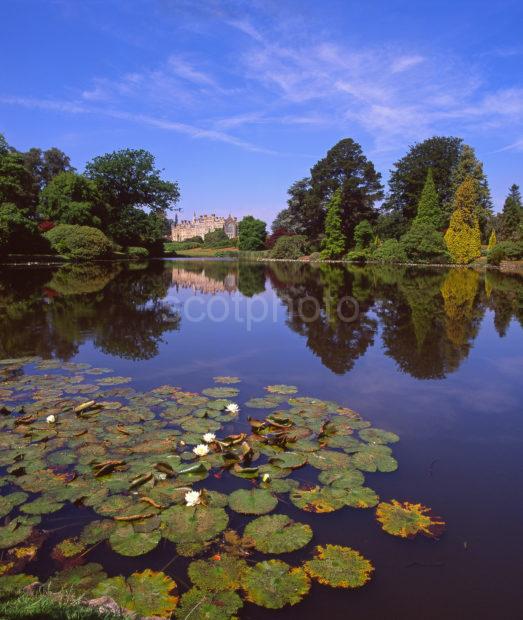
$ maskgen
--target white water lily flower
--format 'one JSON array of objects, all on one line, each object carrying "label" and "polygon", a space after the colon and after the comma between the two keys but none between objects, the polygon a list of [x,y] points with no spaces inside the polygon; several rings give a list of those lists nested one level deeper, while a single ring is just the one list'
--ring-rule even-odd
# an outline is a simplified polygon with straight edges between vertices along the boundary
[{"label": "white water lily flower", "polygon": [[191,507],[200,503],[201,496],[201,492],[197,491],[190,491],[185,494],[186,507],[187,506]]},{"label": "white water lily flower", "polygon": [[158,480],[166,480],[167,478],[167,474],[165,473],[158,473],[156,477],[157,477]]},{"label": "white water lily flower", "polygon": [[235,403],[230,403],[226,406],[225,410],[228,412],[233,413],[238,413],[239,411],[239,406]]},{"label": "white water lily flower", "polygon": [[203,435],[203,440],[207,443],[211,443],[216,439],[216,435],[214,433],[208,432]]},{"label": "white water lily flower", "polygon": [[46,422],[49,424],[54,424],[56,421],[56,419],[54,415],[50,415],[46,417]]},{"label": "white water lily flower", "polygon": [[207,445],[203,444],[198,444],[197,446],[193,448],[193,452],[197,455],[200,456],[204,456],[208,454],[209,452],[209,448]]},{"label": "white water lily flower", "polygon": [[270,480],[270,475],[269,473],[265,473],[264,475],[263,473],[262,480],[264,482],[269,482]]}]

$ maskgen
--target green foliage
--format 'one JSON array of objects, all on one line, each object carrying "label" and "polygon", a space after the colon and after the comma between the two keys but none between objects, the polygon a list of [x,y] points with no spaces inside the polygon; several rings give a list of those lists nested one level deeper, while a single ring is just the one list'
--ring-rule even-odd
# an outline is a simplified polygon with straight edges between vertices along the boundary
[{"label": "green foliage", "polygon": [[94,181],[73,172],[62,172],[54,177],[45,188],[41,190],[38,209],[41,216],[56,223],[73,224],[100,227],[105,214],[105,209]]},{"label": "green foliage", "polygon": [[408,258],[404,248],[400,242],[396,239],[387,239],[377,246],[372,253],[372,259],[384,263],[403,263],[408,261]]},{"label": "green foliage", "polygon": [[266,223],[249,215],[244,217],[240,222],[238,226],[239,236],[239,241],[238,246],[241,251],[252,251],[264,249],[265,241],[267,236]]},{"label": "green foliage", "polygon": [[26,216],[26,212],[20,209],[13,203],[0,204],[0,256],[11,253],[16,254],[32,254],[45,253],[50,251],[49,243],[41,236],[35,223]]},{"label": "green foliage", "polygon": [[493,229],[490,235],[488,245],[488,250],[489,252],[493,250],[497,243],[497,238],[495,230]]},{"label": "green foliage", "polygon": [[230,247],[233,242],[228,237],[222,228],[219,228],[206,234],[204,238],[204,247],[211,248],[215,248]]},{"label": "green foliage", "polygon": [[[399,237],[405,232],[416,215],[418,205],[426,179],[429,168],[431,169],[436,190],[441,204],[446,204],[452,201],[454,190],[452,182],[452,174],[457,165],[463,149],[461,138],[436,136],[416,144],[411,147],[406,155],[394,164],[389,181],[389,193],[384,204],[384,212],[391,216],[387,221],[380,232],[384,237],[391,236]],[[389,235],[388,229],[389,225],[391,230]]]},{"label": "green foliage", "polygon": [[512,240],[520,238],[521,234],[521,226],[523,222],[523,204],[518,184],[513,184],[510,189],[507,197],[504,203],[503,210],[500,216],[500,232],[503,239]]},{"label": "green foliage", "polygon": [[165,227],[166,219],[161,213],[152,211],[148,213],[133,207],[127,207],[120,210],[118,214],[118,219],[110,223],[107,228],[107,232],[108,236],[123,246],[143,246],[147,248],[151,254],[160,255],[163,250],[163,241],[165,237]]},{"label": "green foliage", "polygon": [[450,259],[442,235],[429,223],[415,220],[412,224],[408,232],[403,235],[400,241],[401,248],[406,255],[409,261],[431,263],[449,263]]},{"label": "green foliage", "polygon": [[93,260],[109,256],[113,250],[112,244],[102,231],[92,227],[64,224],[60,224],[46,233],[44,235],[51,245],[52,249],[59,254],[70,259],[85,260]]},{"label": "green foliage", "polygon": [[22,593],[0,599],[0,617],[4,620],[118,620],[123,620],[123,615],[106,612],[101,612],[87,605],[79,598],[66,593],[56,595],[45,592],[33,595]]},{"label": "green foliage", "polygon": [[143,259],[148,258],[149,252],[146,248],[138,246],[131,246],[126,248],[126,253],[129,257],[137,259]]},{"label": "green foliage", "polygon": [[431,225],[436,229],[442,228],[443,222],[443,218],[433,177],[432,169],[429,167],[426,179],[418,204],[415,221],[425,222]]},{"label": "green foliage", "polygon": [[336,259],[341,257],[345,249],[345,237],[342,230],[342,226],[341,211],[340,207],[341,203],[341,190],[337,189],[327,207],[327,212],[325,220],[325,226],[324,231],[325,235],[323,241],[321,255],[323,259]]},{"label": "green foliage", "polygon": [[368,248],[355,248],[347,253],[346,258],[349,261],[363,264],[372,258],[372,251]]},{"label": "green foliage", "polygon": [[487,254],[487,260],[489,264],[498,265],[505,260],[519,260],[523,258],[523,241],[515,242],[517,241],[502,241],[495,245]]},{"label": "green foliage", "polygon": [[0,156],[0,204],[5,203],[10,203],[16,205],[16,208],[26,215],[33,215],[36,198],[32,176],[25,166],[23,156],[19,153],[9,151]]},{"label": "green foliage", "polygon": [[374,233],[371,225],[368,220],[363,220],[357,224],[354,230],[354,240],[356,249],[361,249],[368,248],[371,244],[374,238]]},{"label": "green foliage", "polygon": [[307,254],[309,246],[307,239],[304,235],[293,235],[291,236],[283,236],[279,237],[270,253],[270,257],[280,259],[297,259]]},{"label": "green foliage", "polygon": [[[454,195],[461,184],[468,176],[475,180],[478,193],[478,198],[477,213],[483,238],[487,239],[487,232],[491,225],[493,217],[493,207],[488,182],[483,170],[483,164],[477,158],[473,148],[465,144],[462,149],[460,156],[452,172],[451,179],[451,184],[452,194]],[[449,200],[447,204],[444,205],[445,219],[443,223],[445,225],[449,220],[453,210],[453,201]]]},{"label": "green foliage", "polygon": [[445,235],[445,241],[449,252],[454,262],[460,264],[467,264],[481,256],[481,236],[477,214],[478,202],[477,182],[469,176],[459,187],[454,198],[454,208],[449,227]]}]

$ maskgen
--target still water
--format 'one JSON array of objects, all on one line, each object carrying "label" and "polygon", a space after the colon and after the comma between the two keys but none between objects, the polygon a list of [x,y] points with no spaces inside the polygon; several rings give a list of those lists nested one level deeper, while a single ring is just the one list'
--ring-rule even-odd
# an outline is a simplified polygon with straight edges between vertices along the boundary
[{"label": "still water", "polygon": [[[392,474],[366,474],[368,484],[385,500],[395,499],[423,503],[447,521],[447,528],[439,542],[423,538],[404,540],[383,533],[374,519],[374,510],[345,509],[318,515],[300,511],[289,503],[283,512],[314,527],[314,543],[352,546],[372,561],[376,571],[367,586],[350,592],[313,584],[310,595],[297,605],[274,612],[246,603],[240,618],[316,618],[327,611],[331,618],[426,618],[517,619],[523,617],[521,586],[523,547],[523,276],[458,269],[447,270],[374,267],[317,266],[295,263],[239,263],[227,261],[170,261],[50,267],[2,267],[0,271],[0,358],[28,356],[83,362],[114,369],[117,375],[133,377],[132,386],[141,391],[168,384],[196,392],[211,386],[215,375],[241,376],[239,403],[263,394],[268,384],[297,385],[300,394],[336,401],[355,410],[377,427],[396,432],[402,440],[393,447],[400,468]],[[102,562],[109,575],[128,574],[143,567],[143,559],[112,556],[99,547],[88,560]],[[47,554],[53,545],[52,535],[39,558],[25,569],[45,580],[57,569]],[[147,566],[159,570],[171,560],[173,547],[165,546],[147,556]],[[165,571],[175,579],[183,578],[187,560],[179,559]],[[73,527],[68,536],[79,534]]]}]

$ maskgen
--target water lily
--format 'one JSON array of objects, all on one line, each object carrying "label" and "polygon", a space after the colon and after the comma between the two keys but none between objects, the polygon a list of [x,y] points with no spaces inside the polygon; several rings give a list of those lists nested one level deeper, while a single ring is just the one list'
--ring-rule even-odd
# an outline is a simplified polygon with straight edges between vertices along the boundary
[{"label": "water lily", "polygon": [[208,454],[209,452],[209,448],[207,445],[203,444],[198,444],[197,446],[193,448],[193,452],[198,456],[204,456]]},{"label": "water lily", "polygon": [[186,506],[192,507],[200,503],[201,497],[201,492],[197,491],[188,491],[185,495]]},{"label": "water lily", "polygon": [[49,424],[54,424],[56,421],[56,417],[52,414],[46,417],[46,422]]},{"label": "water lily", "polygon": [[270,475],[269,473],[265,473],[264,475],[263,473],[262,480],[264,482],[269,482],[270,480]]},{"label": "water lily", "polygon": [[226,406],[225,410],[228,412],[233,413],[238,413],[239,411],[239,406],[235,403],[230,403]]},{"label": "water lily", "polygon": [[211,443],[216,439],[216,435],[214,433],[208,432],[203,435],[203,440],[207,443]]},{"label": "water lily", "polygon": [[157,477],[158,480],[166,480],[167,478],[167,474],[165,473],[158,473],[156,477]]}]

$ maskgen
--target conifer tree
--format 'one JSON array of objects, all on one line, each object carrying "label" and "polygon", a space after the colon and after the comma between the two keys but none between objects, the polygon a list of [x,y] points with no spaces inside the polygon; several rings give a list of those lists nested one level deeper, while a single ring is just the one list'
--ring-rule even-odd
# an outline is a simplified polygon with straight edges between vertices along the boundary
[{"label": "conifer tree", "polygon": [[414,221],[423,222],[430,224],[436,229],[441,228],[443,224],[441,211],[438,196],[433,177],[432,169],[428,168],[427,174],[424,186],[418,203],[417,214]]},{"label": "conifer tree", "polygon": [[493,229],[490,235],[488,245],[488,251],[490,251],[495,247],[497,243],[497,239],[495,230]]},{"label": "conifer tree", "polygon": [[344,253],[345,247],[345,238],[342,231],[341,208],[340,209],[341,199],[341,190],[337,189],[327,206],[327,210],[324,229],[325,235],[322,246],[321,256],[325,259],[334,259],[338,258]]},{"label": "conifer tree", "polygon": [[457,189],[453,203],[454,209],[451,218],[449,227],[445,235],[445,241],[449,252],[455,263],[462,264],[469,263],[481,255],[481,235],[477,213],[479,198],[476,180],[468,176]]},{"label": "conifer tree", "polygon": [[[458,188],[467,177],[471,177],[477,182],[478,202],[477,213],[482,234],[485,240],[493,218],[493,206],[488,181],[483,169],[483,165],[481,161],[477,159],[474,149],[470,145],[463,145],[461,153],[451,175],[451,183],[452,195],[454,196]],[[449,218],[453,210],[453,201],[450,201],[446,208],[447,213],[446,217]]]},{"label": "conifer tree", "polygon": [[523,206],[519,185],[513,184],[510,189],[504,204],[501,216],[502,238],[509,239],[517,238],[520,233],[519,227],[523,221]]}]

